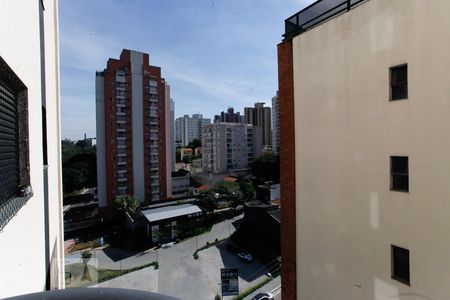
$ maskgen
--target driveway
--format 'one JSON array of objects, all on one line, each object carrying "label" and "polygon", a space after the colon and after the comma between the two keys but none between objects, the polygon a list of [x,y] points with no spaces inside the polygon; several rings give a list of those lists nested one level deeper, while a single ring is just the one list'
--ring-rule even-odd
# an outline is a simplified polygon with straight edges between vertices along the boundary
[{"label": "driveway", "polygon": [[[207,243],[226,238],[235,231],[235,226],[243,216],[242,214],[231,219],[223,221],[214,225],[211,231],[184,241],[169,247],[156,250],[150,250],[137,254],[133,254],[117,249],[109,247],[94,250],[94,255],[91,260],[94,265],[106,269],[125,269],[138,266],[158,260],[160,266],[160,270],[153,270],[153,267],[142,269],[102,283],[98,286],[106,287],[111,286],[137,289],[157,292],[188,300],[212,300],[216,294],[220,292],[220,269],[226,267],[234,267],[239,269],[239,286],[241,291],[253,286],[265,278],[266,268],[256,260],[249,263],[243,261],[227,250],[225,242],[199,252],[199,260],[194,260],[193,255],[194,251]],[[78,252],[70,255],[71,260],[77,260],[81,256]]]}]

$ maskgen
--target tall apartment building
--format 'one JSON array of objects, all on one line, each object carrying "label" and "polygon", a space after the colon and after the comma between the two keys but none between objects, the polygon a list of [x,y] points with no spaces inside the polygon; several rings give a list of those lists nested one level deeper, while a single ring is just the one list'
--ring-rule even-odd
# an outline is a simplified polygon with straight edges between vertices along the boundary
[{"label": "tall apartment building", "polygon": [[202,151],[203,167],[207,172],[218,173],[223,173],[231,170],[248,168],[250,163],[261,155],[261,149],[262,145],[261,136],[261,127],[236,123],[215,123],[203,127]]},{"label": "tall apartment building", "polygon": [[221,122],[230,123],[245,123],[244,115],[243,117],[242,115],[241,117],[240,112],[234,112],[234,108],[230,107],[231,108],[228,108],[226,112],[223,111],[219,114],[221,115],[215,115],[214,118],[214,123],[223,123]]},{"label": "tall apartment building", "polygon": [[274,153],[274,154],[278,155],[279,154],[280,144],[280,137],[279,116],[279,101],[278,90],[276,94],[272,99],[272,149]]},{"label": "tall apartment building", "polygon": [[103,72],[97,72],[96,79],[97,147],[97,170],[99,206],[108,212],[114,199],[118,195],[134,195],[143,203],[148,203],[154,201],[163,200],[171,196],[170,175],[172,170],[173,150],[174,143],[170,140],[171,132],[171,108],[170,89],[164,78],[161,77],[161,68],[149,64],[149,54],[123,49],[119,59],[109,59]]},{"label": "tall apartment building", "polygon": [[265,145],[270,146],[272,145],[271,138],[272,138],[271,109],[270,107],[264,107],[265,103],[259,102],[254,104],[254,108],[248,107],[244,108],[244,122],[247,124],[251,124],[255,126],[260,126],[262,129],[262,144]]},{"label": "tall apartment building", "polygon": [[177,118],[175,123],[176,129],[175,128],[176,134],[176,143],[181,143],[181,145],[185,146],[192,142],[195,139],[202,140],[202,127],[211,123],[211,119],[203,118],[203,114],[194,114],[190,118],[189,115],[185,115],[182,117]]},{"label": "tall apartment building", "polygon": [[450,63],[450,2],[446,0],[427,1],[417,0],[370,0],[366,1],[345,1],[338,7],[335,1],[320,1],[286,20],[285,40],[278,45],[282,175],[281,179],[282,271],[283,299],[450,299],[448,280],[450,269],[449,213],[450,143],[450,88],[448,70]]},{"label": "tall apartment building", "polygon": [[0,278],[0,298],[8,297],[51,289],[64,289],[64,255],[63,238],[60,136],[59,47],[58,34],[58,1],[5,0],[0,2],[0,168],[0,256],[2,256]]},{"label": "tall apartment building", "polygon": [[257,123],[254,120],[254,108],[252,107],[245,107],[244,110],[244,121],[246,124],[250,124],[252,125]]}]

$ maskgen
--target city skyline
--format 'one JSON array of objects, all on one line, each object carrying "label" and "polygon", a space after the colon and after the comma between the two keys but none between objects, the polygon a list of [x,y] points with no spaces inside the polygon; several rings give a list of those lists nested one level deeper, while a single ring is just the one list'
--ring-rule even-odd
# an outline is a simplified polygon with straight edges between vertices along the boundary
[{"label": "city skyline", "polygon": [[[234,107],[236,111],[243,113],[243,108],[257,102],[265,102],[269,105],[277,89],[277,70],[276,45],[279,41],[284,29],[281,19],[313,2],[312,0],[289,0],[282,3],[269,1],[261,2],[250,1],[243,3],[236,1],[219,2],[209,1],[197,1],[188,5],[178,1],[170,3],[156,1],[152,2],[132,1],[125,4],[118,1],[76,1],[60,1],[61,90],[62,138],[78,140],[86,133],[88,137],[95,137],[95,88],[94,84],[95,72],[103,69],[105,60],[110,57],[117,57],[123,48],[150,53],[150,60],[163,68],[163,75],[171,86],[172,97],[175,103],[175,117],[199,113],[208,118],[213,118],[217,107]],[[172,19],[177,21],[181,26],[160,26]]]}]

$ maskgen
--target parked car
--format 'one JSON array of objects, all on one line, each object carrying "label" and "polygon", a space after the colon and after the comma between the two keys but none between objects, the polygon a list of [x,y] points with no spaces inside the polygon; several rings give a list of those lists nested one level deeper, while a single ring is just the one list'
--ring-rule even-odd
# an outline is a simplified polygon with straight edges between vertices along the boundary
[{"label": "parked car", "polygon": [[238,256],[242,259],[248,262],[251,262],[253,259],[252,255],[248,253],[242,252],[241,252],[237,254],[239,255]]},{"label": "parked car", "polygon": [[269,292],[265,292],[263,293],[259,293],[252,298],[251,300],[273,300],[274,298],[274,296]]}]

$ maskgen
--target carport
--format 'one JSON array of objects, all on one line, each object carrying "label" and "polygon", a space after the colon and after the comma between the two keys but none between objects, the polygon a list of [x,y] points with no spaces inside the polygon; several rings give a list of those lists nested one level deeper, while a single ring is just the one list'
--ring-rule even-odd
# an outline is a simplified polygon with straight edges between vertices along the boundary
[{"label": "carport", "polygon": [[178,230],[195,227],[203,220],[203,210],[196,205],[192,204],[181,204],[179,205],[172,205],[146,209],[141,211],[147,222],[147,231],[150,236],[151,232],[151,238],[154,243],[176,239]]}]

